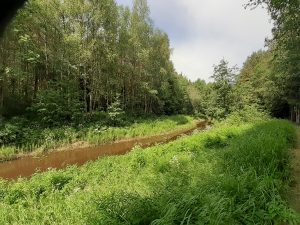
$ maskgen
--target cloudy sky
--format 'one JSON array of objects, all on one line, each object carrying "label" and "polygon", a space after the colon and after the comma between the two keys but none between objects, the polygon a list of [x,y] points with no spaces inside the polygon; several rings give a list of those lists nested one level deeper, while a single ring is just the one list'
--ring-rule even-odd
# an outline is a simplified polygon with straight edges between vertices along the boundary
[{"label": "cloudy sky", "polygon": [[[223,58],[229,61],[231,65],[236,65],[240,68],[248,56],[254,51],[264,48],[264,41],[266,37],[271,37],[271,29],[272,25],[265,9],[259,8],[254,10],[246,9],[243,7],[247,0],[148,0],[151,13],[151,17],[154,22],[155,26],[165,31],[169,36],[173,50],[172,58],[177,72],[185,74],[189,79],[194,80],[199,78],[208,80],[213,71],[213,65],[216,64]],[[131,6],[133,0],[116,0],[120,4]]]}]

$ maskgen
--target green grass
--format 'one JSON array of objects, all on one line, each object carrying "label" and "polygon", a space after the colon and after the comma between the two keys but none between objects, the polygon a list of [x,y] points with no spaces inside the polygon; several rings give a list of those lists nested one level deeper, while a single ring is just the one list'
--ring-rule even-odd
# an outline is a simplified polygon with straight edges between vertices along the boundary
[{"label": "green grass", "polygon": [[74,166],[58,171],[54,170],[41,174],[36,174],[30,179],[20,179],[16,182],[0,181],[0,224],[94,224],[125,225],[152,224],[156,225],[211,224],[221,225],[250,224],[281,224],[285,222],[292,224],[299,224],[296,214],[288,207],[284,197],[287,187],[290,169],[289,164],[289,151],[295,140],[295,128],[288,121],[274,120],[261,121],[233,125],[225,121],[212,130],[177,140],[168,144],[159,145],[143,150],[138,147],[127,155],[106,157],[78,168]]},{"label": "green grass", "polygon": [[0,146],[0,162],[1,160],[2,159],[9,160],[14,158],[16,154],[17,150],[15,147],[6,146],[2,146],[1,148]]},{"label": "green grass", "polygon": [[[194,118],[190,116],[178,115],[174,116],[167,116],[156,118],[138,119],[127,125],[122,127],[110,127],[103,125],[100,121],[89,124],[76,127],[69,126],[65,126],[53,128],[43,128],[31,126],[23,126],[17,123],[12,124],[8,123],[2,130],[0,128],[0,160],[8,160],[15,157],[18,154],[26,154],[32,152],[43,152],[55,149],[61,147],[66,147],[71,144],[77,142],[84,142],[90,145],[96,145],[123,139],[144,136],[148,136],[166,133],[171,131],[194,127],[195,123]],[[1,132],[7,135],[2,135],[2,139],[8,139],[5,144],[1,144]]]},{"label": "green grass", "polygon": [[188,116],[173,116],[169,117],[163,117],[159,119],[154,120],[152,119],[148,119],[141,122],[133,123],[132,125],[125,127],[112,127],[96,129],[89,129],[84,139],[91,143],[95,144],[99,144],[122,139],[127,138],[148,136],[167,133],[175,129],[192,128],[195,124],[192,117]]}]

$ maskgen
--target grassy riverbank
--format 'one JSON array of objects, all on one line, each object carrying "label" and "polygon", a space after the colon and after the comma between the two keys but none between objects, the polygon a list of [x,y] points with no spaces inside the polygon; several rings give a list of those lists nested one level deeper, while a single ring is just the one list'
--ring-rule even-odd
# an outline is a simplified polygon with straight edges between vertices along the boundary
[{"label": "grassy riverbank", "polygon": [[241,120],[248,120],[242,124],[236,115],[219,124],[212,130],[177,140],[168,144],[160,145],[143,150],[138,147],[128,155],[106,157],[79,168],[73,166],[65,170],[51,171],[41,174],[37,174],[30,179],[21,179],[14,183],[4,181],[0,182],[0,224],[108,224],[113,225],[126,224],[175,224],[216,224],[220,225],[237,224],[280,224],[285,221],[291,224],[298,224],[296,216],[292,210],[288,208],[285,198],[290,171],[289,160],[290,151],[295,141],[295,127],[287,121],[265,119],[261,115],[259,121],[250,120],[242,116]]},{"label": "grassy riverbank", "polygon": [[75,126],[67,125],[59,127],[46,128],[40,127],[35,124],[31,124],[26,121],[20,120],[12,120],[2,125],[0,131],[0,144],[2,143],[0,150],[0,160],[7,160],[15,157],[19,154],[25,154],[33,152],[37,153],[51,150],[57,148],[70,146],[72,144],[76,143],[76,147],[84,145],[89,145],[100,144],[127,138],[156,135],[166,133],[174,130],[178,130],[188,128],[195,126],[195,121],[191,116],[178,115],[176,116],[166,116],[157,118],[157,117],[142,119],[129,119],[121,126],[117,127],[113,127],[105,124],[101,118],[86,124],[80,124]]}]

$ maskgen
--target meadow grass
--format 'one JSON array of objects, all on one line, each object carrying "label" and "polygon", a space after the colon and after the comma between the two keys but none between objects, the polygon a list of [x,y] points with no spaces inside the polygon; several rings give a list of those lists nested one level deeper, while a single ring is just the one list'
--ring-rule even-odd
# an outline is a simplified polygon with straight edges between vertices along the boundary
[{"label": "meadow grass", "polygon": [[130,225],[147,224],[160,225],[207,224],[224,225],[247,224],[300,224],[297,215],[288,207],[284,197],[289,179],[290,170],[289,161],[289,151],[293,146],[295,139],[295,128],[290,122],[279,120],[260,120],[260,121],[233,125],[224,121],[212,130],[195,134],[189,137],[182,138],[170,143],[156,146],[143,150],[137,147],[127,155],[106,157],[79,167],[73,166],[63,170],[52,170],[45,173],[35,175],[29,179],[20,179],[15,182],[9,182],[2,180],[0,184],[0,224],[91,224]]},{"label": "meadow grass", "polygon": [[83,126],[76,127],[66,126],[40,129],[42,128],[19,128],[23,132],[19,136],[17,141],[0,146],[0,161],[12,159],[19,154],[27,154],[33,152],[40,153],[58,148],[67,147],[71,144],[78,142],[85,143],[85,145],[96,145],[115,141],[128,138],[147,136],[162,134],[177,130],[194,127],[196,126],[194,118],[190,116],[177,115],[175,116],[166,116],[155,118],[137,119],[134,122],[122,127],[111,127],[101,124],[101,121]]}]

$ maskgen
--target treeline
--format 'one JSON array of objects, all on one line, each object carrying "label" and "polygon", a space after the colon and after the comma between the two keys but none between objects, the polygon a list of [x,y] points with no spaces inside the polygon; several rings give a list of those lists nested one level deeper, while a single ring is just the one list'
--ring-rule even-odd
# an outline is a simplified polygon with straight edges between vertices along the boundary
[{"label": "treeline", "polygon": [[207,83],[200,79],[195,82],[188,83],[188,91],[191,97],[192,104],[196,112],[200,115],[207,117],[220,119],[224,118],[232,112],[243,109],[247,107],[252,107],[266,112],[275,117],[284,118],[288,118],[290,108],[286,92],[286,84],[283,75],[279,72],[275,61],[274,60],[274,50],[262,51],[255,52],[250,56],[248,58],[240,70],[234,66],[233,67],[229,66],[229,62],[223,59],[219,64],[214,66],[214,74],[212,77],[215,81]]},{"label": "treeline", "polygon": [[120,115],[156,115],[186,113],[195,113],[203,117],[216,118],[224,118],[232,112],[250,106],[266,111],[275,117],[288,118],[300,123],[300,4],[298,0],[283,1],[263,0],[250,0],[248,7],[263,5],[267,8],[274,23],[273,38],[267,41],[267,50],[255,52],[248,58],[240,70],[230,66],[226,60],[221,60],[219,64],[214,66],[213,82],[207,83],[201,80],[191,82],[176,72],[170,58],[171,51],[168,36],[154,26],[151,20],[146,0],[135,0],[132,9],[117,5],[114,0],[104,0],[64,1],[30,0],[13,21],[0,41],[0,116],[9,118],[18,115],[28,115],[49,124],[80,120],[85,113],[98,112],[105,112],[115,119]]},{"label": "treeline", "polygon": [[230,67],[227,61],[221,60],[220,64],[215,66],[214,75],[213,74],[214,82],[207,84],[201,80],[188,84],[189,90],[193,105],[198,113],[207,116],[217,118],[223,118],[231,112],[250,106],[266,111],[273,116],[283,118],[288,118],[299,123],[300,121],[300,18],[300,0],[280,0],[276,1],[270,0],[250,0],[247,7],[257,7],[261,5],[265,6],[268,10],[274,23],[273,32],[273,38],[266,41],[267,50],[255,52],[247,59],[240,71],[234,67]]},{"label": "treeline", "polygon": [[[257,65],[262,67],[264,63],[267,63],[265,71],[261,71],[262,76],[267,82],[265,84],[261,84],[258,86],[267,88],[269,92],[267,100],[267,104],[271,104],[270,108],[276,116],[285,112],[290,119],[299,123],[300,121],[300,34],[300,0],[250,0],[249,4],[251,7],[259,5],[265,6],[268,10],[274,23],[273,32],[273,39],[267,42],[269,48],[267,52],[261,55],[261,59]],[[256,70],[256,74],[260,73]]]},{"label": "treeline", "polygon": [[193,112],[187,90],[179,85],[179,76],[176,72],[170,59],[171,51],[168,36],[160,30],[155,28],[149,16],[149,10],[146,0],[135,0],[132,9],[117,5],[114,0],[87,0],[81,1],[61,0],[30,0],[18,14],[6,31],[4,36],[0,41],[0,116],[7,117],[29,114],[37,118],[41,118],[48,122],[60,120],[72,120],[85,112],[106,111],[113,107],[119,107],[115,111],[121,110],[130,114],[172,114]]}]

